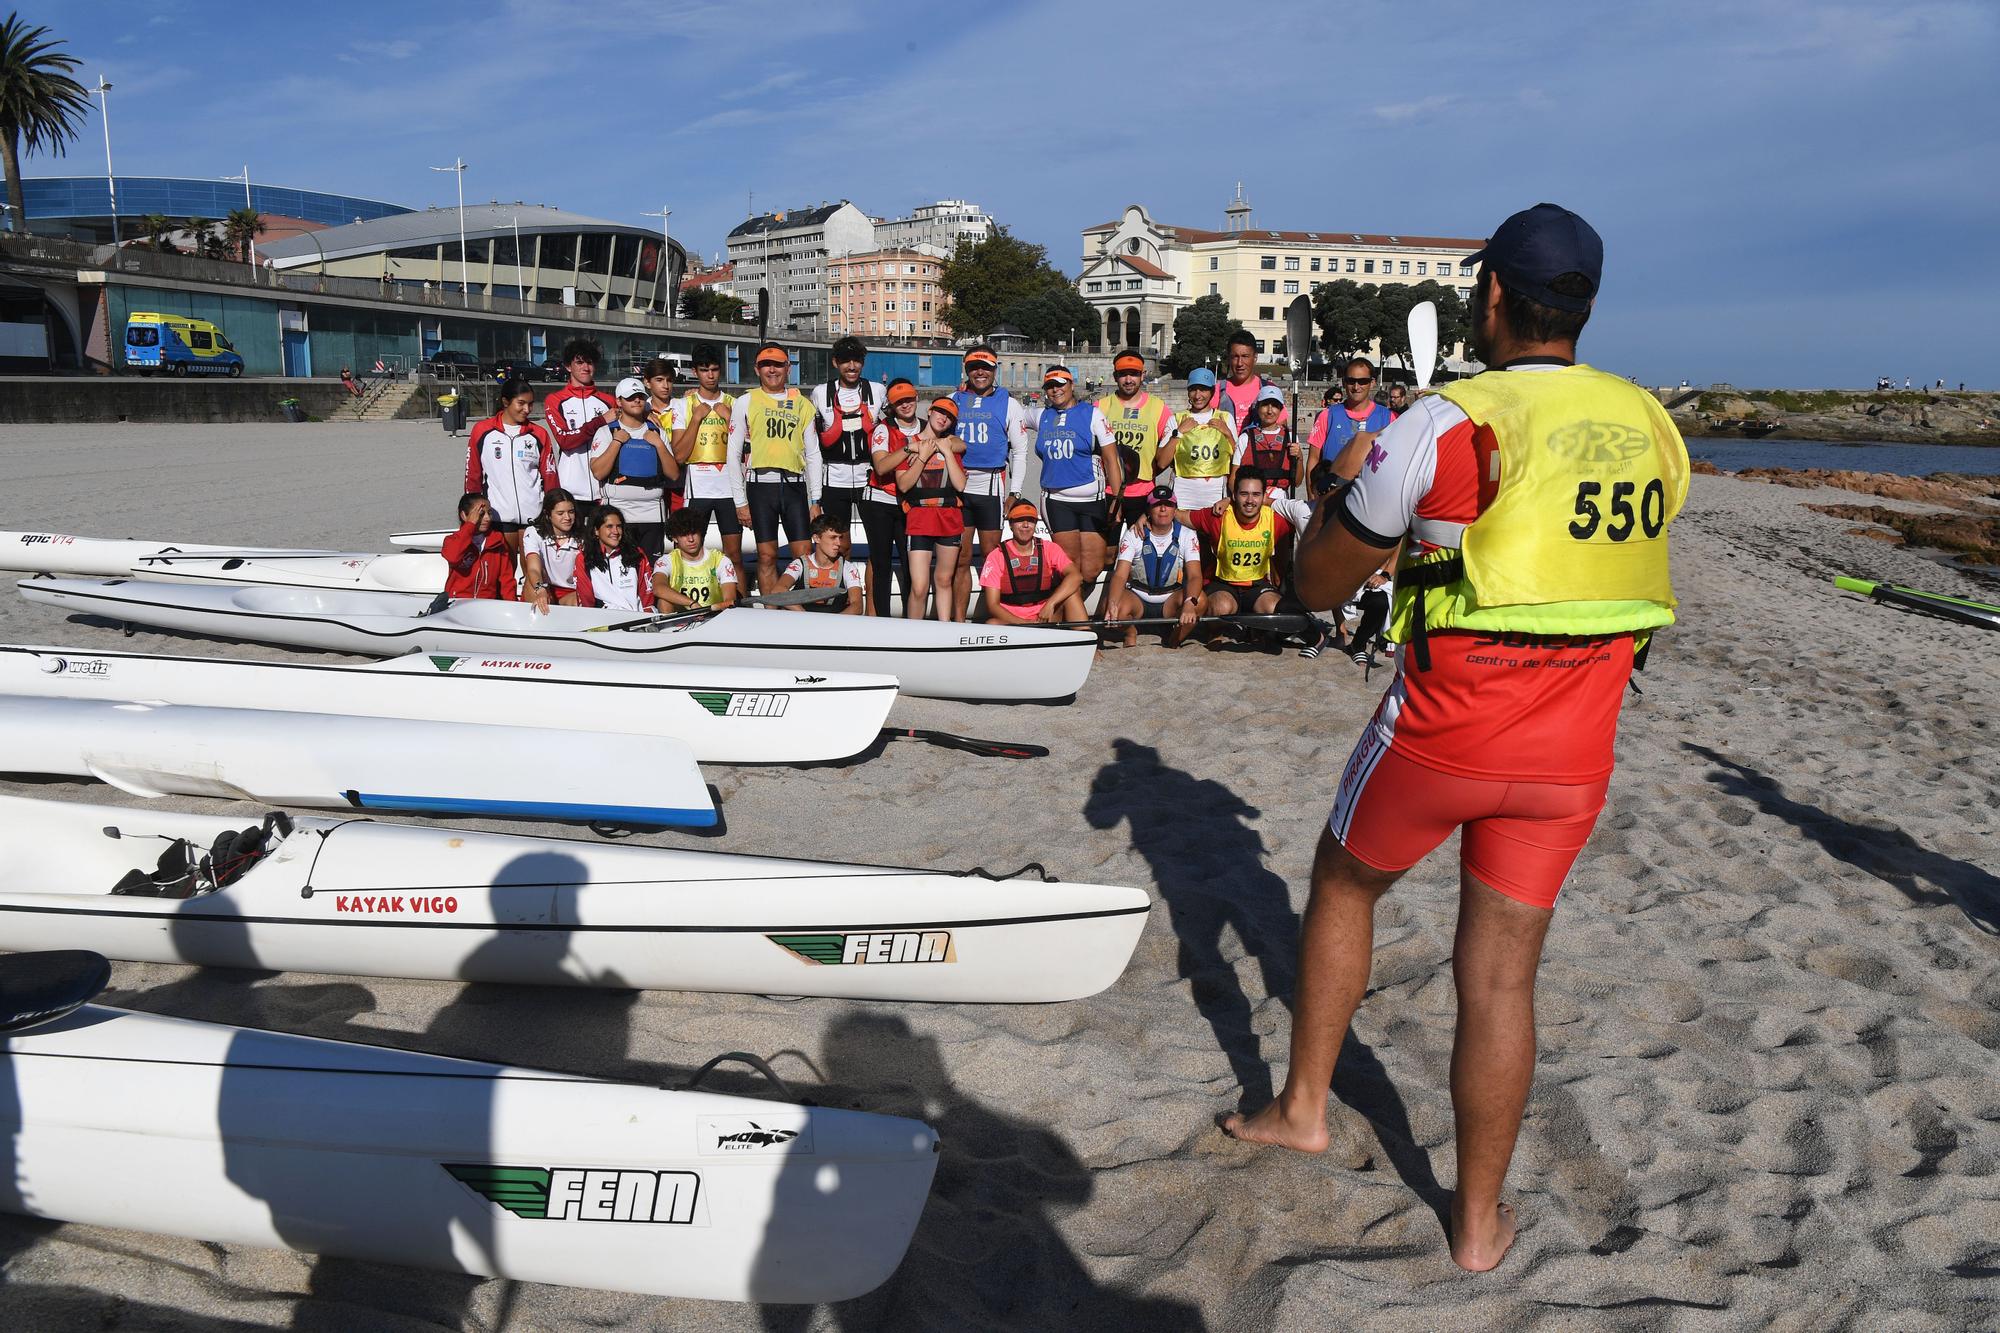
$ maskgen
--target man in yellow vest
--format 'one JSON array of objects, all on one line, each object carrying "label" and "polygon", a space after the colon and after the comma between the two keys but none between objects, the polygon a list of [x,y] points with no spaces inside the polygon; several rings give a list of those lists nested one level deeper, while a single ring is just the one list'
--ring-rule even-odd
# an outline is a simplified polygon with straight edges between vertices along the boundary
[{"label": "man in yellow vest", "polygon": [[1344,1032],[1369,983],[1375,901],[1452,832],[1461,830],[1459,919],[1452,959],[1459,1013],[1450,1075],[1459,1163],[1450,1220],[1452,1258],[1473,1272],[1498,1266],[1515,1236],[1513,1210],[1499,1199],[1535,1070],[1534,981],[1554,903],[1606,800],[1618,713],[1631,671],[1654,631],[1674,622],[1666,530],[1685,499],[1689,467],[1684,444],[1658,401],[1621,378],[1576,362],[1576,343],[1599,289],[1603,242],[1581,217],[1547,203],[1510,216],[1475,258],[1482,266],[1472,302],[1473,341],[1491,370],[1420,398],[1372,444],[1354,485],[1318,507],[1296,557],[1299,595],[1310,608],[1338,607],[1400,542],[1390,635],[1399,646],[1397,676],[1348,761],[1317,853],[1303,931],[1287,1084],[1271,1107],[1224,1122],[1234,1137],[1312,1152],[1326,1147],[1326,1097]]},{"label": "man in yellow vest", "polygon": [[752,529],[757,549],[759,589],[773,592],[783,567],[777,556],[778,531],[782,525],[792,556],[803,559],[809,547],[811,520],[818,518],[822,471],[819,441],[811,401],[789,384],[790,355],[777,343],[765,343],[757,350],[754,361],[758,384],[737,400],[733,409],[726,459],[740,522]]},{"label": "man in yellow vest", "polygon": [[735,502],[727,460],[729,433],[736,400],[720,388],[723,365],[722,353],[716,344],[705,342],[696,344],[691,354],[696,386],[673,401],[669,427],[674,455],[683,468],[684,509],[700,515],[704,530],[712,517],[726,553],[736,566],[742,565],[741,536],[742,528]]}]

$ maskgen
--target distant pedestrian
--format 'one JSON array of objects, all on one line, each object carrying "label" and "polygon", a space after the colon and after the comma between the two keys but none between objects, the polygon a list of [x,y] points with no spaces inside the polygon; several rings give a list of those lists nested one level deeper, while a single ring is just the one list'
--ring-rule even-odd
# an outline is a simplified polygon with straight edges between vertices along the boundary
[{"label": "distant pedestrian", "polygon": [[362,396],[362,390],[354,376],[351,367],[343,366],[339,376],[343,386],[353,398]]},{"label": "distant pedestrian", "polygon": [[1903,387],[1905,391],[1912,389],[1912,382],[1910,377],[1906,375]]}]

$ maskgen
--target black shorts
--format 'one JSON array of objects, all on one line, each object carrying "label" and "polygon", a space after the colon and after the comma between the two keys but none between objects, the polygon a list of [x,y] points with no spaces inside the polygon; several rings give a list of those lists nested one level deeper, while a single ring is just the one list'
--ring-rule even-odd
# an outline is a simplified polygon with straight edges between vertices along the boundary
[{"label": "black shorts", "polygon": [[730,497],[715,498],[689,498],[684,502],[684,510],[704,516],[704,532],[707,518],[713,517],[721,536],[740,535],[742,529],[736,506]]},{"label": "black shorts", "polygon": [[1281,590],[1269,581],[1261,580],[1241,585],[1215,579],[1208,585],[1210,590],[1224,590],[1229,592],[1236,601],[1238,614],[1254,614],[1257,602],[1265,592],[1281,595]]},{"label": "black shorts", "polygon": [[787,543],[803,543],[809,540],[810,501],[806,485],[802,478],[794,481],[747,481],[746,491],[753,533],[758,544],[777,541],[781,524]]},{"label": "black shorts", "polygon": [[1100,536],[1108,515],[1107,503],[1102,499],[1082,503],[1059,500],[1051,497],[1045,501],[1044,513],[1051,536],[1067,532],[1085,532]]},{"label": "black shorts", "polygon": [[964,510],[967,529],[988,531],[1003,531],[1004,517],[1002,508],[1005,497],[1000,495],[986,495],[961,493],[960,500]]},{"label": "black shorts", "polygon": [[958,548],[961,544],[964,534],[960,533],[947,536],[938,536],[906,533],[908,549],[914,552],[929,552],[941,547]]},{"label": "black shorts", "polygon": [[1145,494],[1121,496],[1119,500],[1119,525],[1127,527],[1147,517],[1150,507],[1150,490]]},{"label": "black shorts", "polygon": [[524,522],[510,522],[495,518],[491,520],[491,530],[500,534],[507,535],[521,532],[531,525]]}]

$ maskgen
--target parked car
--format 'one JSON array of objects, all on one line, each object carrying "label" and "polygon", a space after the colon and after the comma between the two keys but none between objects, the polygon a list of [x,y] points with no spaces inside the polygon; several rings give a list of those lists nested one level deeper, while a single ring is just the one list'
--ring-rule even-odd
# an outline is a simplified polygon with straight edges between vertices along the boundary
[{"label": "parked car", "polygon": [[482,378],[482,366],[478,359],[469,353],[448,350],[438,352],[421,366],[422,371],[439,380],[477,381]]},{"label": "parked car", "polygon": [[492,380],[497,383],[516,376],[531,382],[548,378],[547,367],[519,359],[505,359],[495,363],[490,372]]}]

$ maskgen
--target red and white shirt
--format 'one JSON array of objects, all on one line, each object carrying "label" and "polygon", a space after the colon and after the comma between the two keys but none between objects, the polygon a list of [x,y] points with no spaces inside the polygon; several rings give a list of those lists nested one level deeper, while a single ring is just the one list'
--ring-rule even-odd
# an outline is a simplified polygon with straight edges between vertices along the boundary
[{"label": "red and white shirt", "polygon": [[540,425],[509,426],[497,414],[474,425],[469,433],[468,460],[464,491],[484,494],[492,508],[495,520],[512,524],[529,524],[539,517],[545,489],[555,484],[555,449],[548,433]]},{"label": "red and white shirt", "polygon": [[[1633,664],[1633,637],[1541,639],[1468,630],[1446,630],[1428,635],[1431,669],[1419,670],[1399,651],[1398,671],[1370,724],[1385,744],[1407,757],[1442,772],[1470,778],[1573,784],[1596,782],[1612,772],[1617,718]],[[1407,535],[1423,550],[1456,543],[1456,529],[1478,518],[1498,492],[1498,445],[1490,429],[1475,426],[1457,406],[1440,394],[1421,397],[1378,437],[1342,501],[1341,521],[1359,538],[1385,550]],[[1503,372],[1522,374],[1557,368],[1537,362]]]},{"label": "red and white shirt", "polygon": [[557,483],[580,503],[592,502],[599,498],[598,483],[589,470],[589,453],[598,420],[606,411],[616,414],[616,403],[606,391],[594,387],[581,389],[570,384],[547,395],[544,405],[544,426],[558,451],[555,472]]}]

